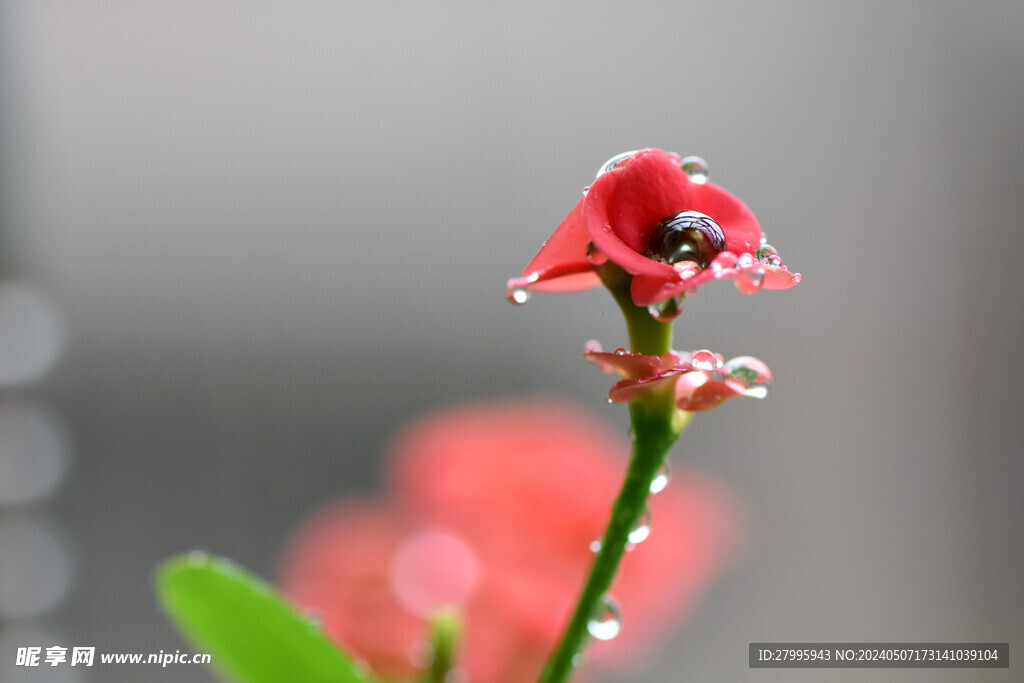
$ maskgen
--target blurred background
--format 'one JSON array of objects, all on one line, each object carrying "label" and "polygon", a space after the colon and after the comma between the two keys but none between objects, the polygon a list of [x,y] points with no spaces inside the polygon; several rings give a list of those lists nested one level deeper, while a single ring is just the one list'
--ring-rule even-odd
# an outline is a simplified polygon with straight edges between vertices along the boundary
[{"label": "blurred background", "polygon": [[6,0],[0,4],[0,194],[0,679],[55,681],[213,681],[200,667],[14,670],[16,646],[54,641],[118,652],[172,650],[183,646],[154,604],[149,581],[155,564],[194,546],[229,556],[269,577],[291,532],[322,503],[342,495],[371,495],[381,484],[379,453],[403,421],[439,406],[476,397],[545,393],[568,397],[626,429],[625,409],[603,405],[609,379],[581,360],[584,340],[624,345],[624,325],[606,293],[536,296],[524,308],[507,305],[503,291],[570,208],[601,162],[619,151],[654,146],[707,158],[712,179],[744,199],[803,284],[788,292],[743,296],[726,284],[701,289],[676,325],[676,346],[764,358],[777,378],[769,401],[739,401],[695,419],[673,459],[725,480],[745,502],[751,519],[750,543],[739,563],[712,588],[697,615],[634,681],[1011,681],[1020,675],[1011,670],[748,670],[747,643],[754,641],[1009,641],[1013,653],[1024,644],[1021,582],[1023,499],[1021,254],[1024,162],[1024,5],[1017,2],[777,3],[465,2],[129,2]]}]

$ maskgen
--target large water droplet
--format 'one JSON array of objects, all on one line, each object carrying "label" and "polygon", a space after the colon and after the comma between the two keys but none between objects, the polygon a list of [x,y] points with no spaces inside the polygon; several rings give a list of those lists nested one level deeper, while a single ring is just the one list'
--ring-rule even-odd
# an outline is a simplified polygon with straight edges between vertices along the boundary
[{"label": "large water droplet", "polygon": [[670,478],[670,466],[667,462],[662,465],[651,482],[649,491],[652,495],[660,492],[666,488]]},{"label": "large water droplet", "polygon": [[732,379],[743,386],[747,396],[758,398],[765,398],[772,381],[772,376],[767,365],[758,359],[750,356],[741,356],[729,360],[724,367],[730,372]]},{"label": "large water droplet", "polygon": [[652,318],[659,322],[665,323],[669,323],[673,321],[678,317],[682,310],[683,302],[681,297],[673,297],[660,302],[657,302],[648,306],[648,312]]},{"label": "large water droplet", "polygon": [[649,239],[647,251],[647,257],[666,263],[675,264],[687,261],[695,262],[701,268],[706,267],[721,252],[725,249],[725,236],[719,225],[708,215],[694,211],[683,211],[667,216],[656,225]]},{"label": "large water droplet", "polygon": [[639,151],[640,150],[632,150],[634,151],[624,152],[616,155],[607,160],[599,169],[596,175],[597,178],[604,173],[612,169]]},{"label": "large water droplet", "polygon": [[695,369],[705,371],[711,371],[721,366],[722,362],[721,358],[713,352],[707,349],[695,351],[690,354],[690,363]]},{"label": "large water droplet", "polygon": [[638,544],[647,539],[650,534],[651,528],[651,512],[645,507],[640,517],[628,535],[628,540],[630,544]]},{"label": "large water droplet", "polygon": [[610,596],[604,596],[587,623],[587,629],[590,635],[596,639],[606,641],[614,639],[619,633],[621,629],[621,616],[618,606]]},{"label": "large water droplet", "polygon": [[708,164],[704,159],[698,156],[687,156],[681,160],[680,166],[687,175],[691,182],[702,184],[707,182],[709,175]]},{"label": "large water droplet", "polygon": [[755,256],[757,260],[766,265],[775,266],[781,265],[782,261],[777,250],[772,245],[764,243],[759,246],[756,252]]}]

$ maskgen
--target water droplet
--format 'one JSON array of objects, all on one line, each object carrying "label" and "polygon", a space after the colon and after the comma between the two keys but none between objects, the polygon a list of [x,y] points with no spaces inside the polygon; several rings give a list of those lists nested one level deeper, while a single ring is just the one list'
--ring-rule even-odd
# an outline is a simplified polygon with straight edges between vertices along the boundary
[{"label": "water droplet", "polygon": [[735,279],[736,288],[741,292],[747,294],[752,294],[757,292],[762,288],[764,277],[764,272],[755,270],[747,270],[738,274]]},{"label": "water droplet", "polygon": [[639,151],[640,150],[632,150],[634,151],[624,152],[616,155],[607,160],[599,169],[596,175],[597,178],[604,173],[612,169]]},{"label": "water droplet", "polygon": [[725,236],[719,225],[708,215],[694,211],[684,211],[675,213],[662,219],[655,227],[650,236],[646,253],[649,258],[670,264],[675,264],[687,261],[695,262],[700,268],[706,267],[725,247]]},{"label": "water droplet", "polygon": [[595,539],[588,545],[589,549],[592,553],[596,554],[600,552],[603,546],[601,539]]},{"label": "water droplet", "polygon": [[767,244],[768,240],[765,234],[762,233],[762,235],[760,238],[760,242],[759,240],[760,245],[764,245]]},{"label": "water droplet", "polygon": [[605,400],[607,404],[613,404],[614,402],[612,398],[610,397],[609,397],[605,399]]},{"label": "water droplet", "polygon": [[590,189],[590,185],[586,186],[582,189],[582,195],[585,196],[586,196]]},{"label": "water droplet", "polygon": [[698,156],[687,156],[681,160],[680,166],[687,175],[691,182],[702,184],[707,182],[709,175],[708,163],[702,158]]},{"label": "water droplet", "polygon": [[681,297],[673,297],[660,302],[657,302],[648,306],[648,312],[656,321],[664,323],[669,323],[675,320],[682,311],[683,301]]},{"label": "water droplet", "polygon": [[690,362],[693,367],[698,370],[708,371],[713,370],[721,365],[721,361],[718,355],[711,351],[705,349],[692,352],[694,353],[690,354]]},{"label": "water droplet", "polygon": [[321,629],[324,623],[325,616],[322,611],[314,609],[309,609],[303,612],[309,626],[315,629]]},{"label": "water droplet", "polygon": [[513,287],[507,289],[506,293],[508,301],[516,305],[520,305],[524,304],[529,300],[531,295],[528,289],[524,287]]},{"label": "water droplet", "polygon": [[598,340],[591,339],[586,342],[584,346],[584,353],[597,353],[602,352],[602,346]]},{"label": "water droplet", "polygon": [[608,259],[607,255],[601,251],[591,242],[587,244],[586,254],[587,260],[592,264],[596,266],[606,263]]},{"label": "water droplet", "polygon": [[740,384],[745,390],[745,395],[756,398],[765,398],[772,383],[772,376],[770,370],[765,363],[758,359],[750,356],[741,356],[729,360],[724,367],[730,372],[732,380]]},{"label": "water droplet", "polygon": [[670,466],[667,462],[662,465],[651,482],[649,490],[651,494],[655,494],[664,490],[668,483],[670,478]]},{"label": "water droplet", "polygon": [[619,347],[614,350],[615,355],[626,355],[627,352],[625,348],[621,347]]},{"label": "water droplet", "polygon": [[726,275],[726,271],[731,270],[735,268],[738,260],[735,254],[727,251],[723,251],[717,255],[711,264],[712,271],[716,279],[720,279]]},{"label": "water droplet", "polygon": [[205,552],[200,550],[193,550],[188,553],[186,558],[188,566],[195,568],[203,568],[210,564],[211,560],[209,555]]},{"label": "water droplet", "polygon": [[650,534],[651,526],[651,512],[645,507],[640,517],[628,535],[629,544],[638,544],[647,539]]},{"label": "water droplet", "polygon": [[582,653],[577,653],[572,656],[571,660],[571,664],[573,668],[578,668],[582,664],[583,660]]},{"label": "water droplet", "polygon": [[747,294],[753,294],[760,290],[763,284],[765,269],[764,264],[759,261],[750,253],[745,253],[739,256],[737,263],[737,267],[742,271],[735,277],[735,285],[740,292]]},{"label": "water droplet", "polygon": [[606,641],[614,639],[619,633],[621,629],[621,616],[618,606],[610,596],[604,596],[587,623],[587,629],[591,636],[599,640]]},{"label": "water droplet", "polygon": [[781,265],[782,261],[776,249],[771,245],[763,242],[757,250],[755,256],[757,260],[766,265],[777,266]]}]

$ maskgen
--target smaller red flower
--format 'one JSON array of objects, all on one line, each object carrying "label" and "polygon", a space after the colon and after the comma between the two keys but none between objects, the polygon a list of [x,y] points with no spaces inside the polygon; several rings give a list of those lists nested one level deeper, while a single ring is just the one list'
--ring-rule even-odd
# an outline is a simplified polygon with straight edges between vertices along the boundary
[{"label": "smaller red flower", "polygon": [[[373,501],[339,503],[325,509],[302,528],[285,553],[280,580],[285,593],[321,619],[325,630],[386,681],[412,680],[417,678],[427,620],[440,607],[456,608],[464,618],[458,663],[472,683],[525,683],[535,680],[570,615],[593,555],[590,544],[602,534],[625,469],[629,444],[617,433],[586,414],[555,400],[477,402],[443,410],[414,422],[397,437],[390,450],[388,495]],[[615,640],[594,643],[587,651],[587,668],[625,667],[640,660],[672,627],[693,612],[703,592],[736,551],[743,531],[739,506],[732,494],[711,478],[679,470],[649,502],[651,533],[624,558],[611,592],[621,608],[625,626]]]},{"label": "smaller red flower", "polygon": [[739,396],[766,398],[772,379],[771,371],[763,362],[751,356],[736,357],[726,362],[722,356],[707,350],[700,350],[689,353],[671,351],[659,357],[628,353],[623,349],[617,349],[613,352],[604,352],[595,340],[586,345],[584,357],[607,373],[616,373],[625,378],[610,389],[608,400],[613,403],[626,403],[642,397],[667,386],[673,386],[678,409],[695,412],[711,410],[731,398]]},{"label": "smaller red flower", "polygon": [[632,275],[632,299],[636,305],[649,305],[687,293],[712,280],[734,278],[738,290],[749,294],[763,289],[785,289],[795,286],[802,278],[783,265],[776,249],[768,244],[753,213],[740,200],[722,188],[707,182],[707,166],[703,159],[650,149],[614,156],[600,170],[596,179],[520,276],[508,281],[509,299],[515,303],[525,302],[529,291],[574,291],[598,285],[596,266],[609,259]]}]

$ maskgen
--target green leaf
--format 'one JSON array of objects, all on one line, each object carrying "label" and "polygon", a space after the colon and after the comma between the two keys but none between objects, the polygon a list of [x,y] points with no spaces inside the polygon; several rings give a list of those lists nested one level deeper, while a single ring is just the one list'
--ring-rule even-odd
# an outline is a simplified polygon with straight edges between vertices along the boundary
[{"label": "green leaf", "polygon": [[213,667],[228,680],[250,683],[282,683],[288,681],[307,683],[369,683],[369,675],[326,637],[318,626],[292,608],[273,588],[228,560],[208,556],[202,553],[193,553],[169,559],[158,568],[155,581],[159,599],[171,620],[198,651],[211,654]]}]

